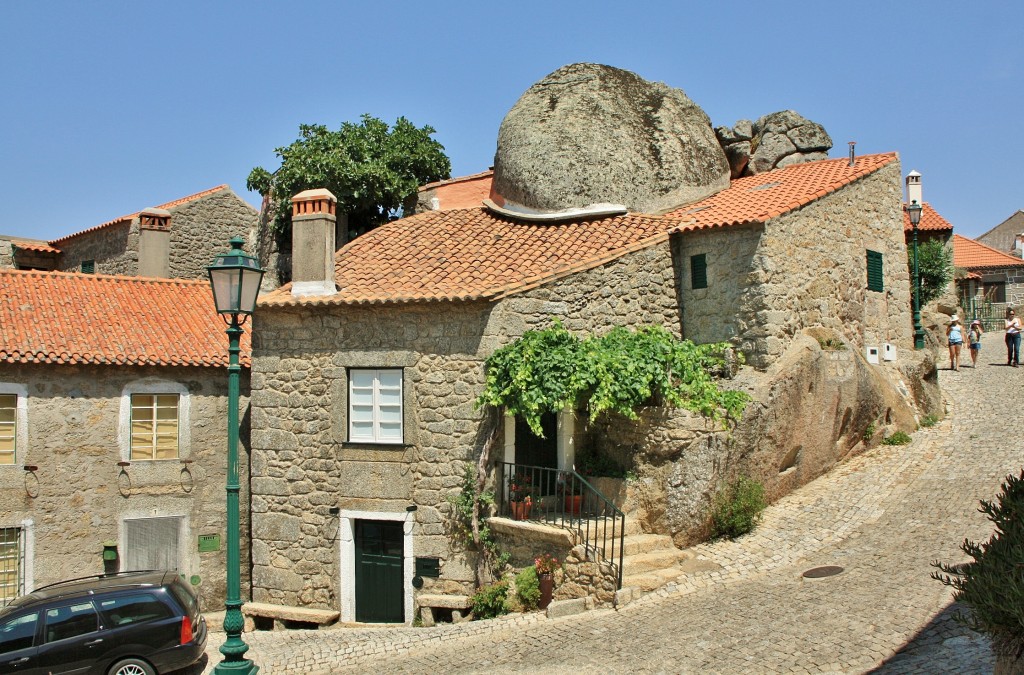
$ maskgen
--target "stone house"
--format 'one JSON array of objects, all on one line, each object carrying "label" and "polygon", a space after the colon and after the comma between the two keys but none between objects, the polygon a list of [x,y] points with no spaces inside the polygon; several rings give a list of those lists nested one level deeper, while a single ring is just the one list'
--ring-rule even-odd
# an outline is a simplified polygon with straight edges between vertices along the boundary
[{"label": "stone house", "polygon": [[52,270],[167,278],[205,278],[205,267],[213,257],[213,251],[220,250],[233,235],[250,239],[254,236],[258,213],[253,207],[239,197],[225,184],[201,192],[111,220],[91,228],[47,242],[11,237],[0,237],[0,268]]},{"label": "stone house", "polygon": [[968,272],[958,283],[961,303],[970,317],[985,315],[990,321],[989,329],[1000,326],[1003,313],[1007,307],[1019,307],[1024,301],[1024,260],[991,247],[979,241],[959,235],[953,235],[954,266]]},{"label": "stone house", "polygon": [[1024,250],[1024,210],[1019,210],[1001,223],[985,233],[977,237],[976,241],[1001,252],[1007,253],[1019,258]]},{"label": "stone house", "polygon": [[[472,563],[451,533],[447,496],[458,492],[488,433],[484,413],[473,405],[484,384],[483,362],[494,350],[557,317],[572,332],[601,332],[618,325],[659,324],[694,342],[730,341],[746,356],[755,399],[781,379],[811,415],[837,410],[837,420],[792,433],[764,420],[778,411],[761,402],[750,409],[761,425],[742,454],[755,470],[762,466],[773,496],[818,476],[859,444],[870,413],[887,423],[899,404],[839,413],[880,378],[900,379],[891,362],[912,348],[909,279],[901,217],[900,167],[895,153],[798,164],[733,181],[726,190],[659,215],[619,212],[574,215],[541,223],[485,207],[430,210],[383,226],[350,242],[334,256],[335,204],[326,190],[294,197],[296,242],[295,281],[263,297],[255,316],[252,376],[252,462],[253,592],[255,601],[340,610],[343,620],[411,623],[417,594],[466,594],[473,584]],[[571,410],[554,417],[546,442],[552,467],[571,470],[578,443],[594,440]],[[519,464],[538,440],[513,418],[499,420],[503,460]],[[793,345],[825,364],[819,388],[793,379]],[[830,335],[851,349],[826,356],[807,332]],[[701,432],[670,427],[658,438],[677,445]],[[438,576],[413,585],[423,561],[436,563]],[[726,447],[728,441],[700,438],[706,447]],[[836,378],[853,387],[853,395],[836,390]]]},{"label": "stone house", "polygon": [[[0,603],[46,583],[119,569],[176,568],[196,585],[207,609],[223,603],[225,591],[225,459],[227,440],[227,339],[207,281],[147,279],[96,274],[0,270]],[[242,512],[243,578],[248,581],[248,514]],[[250,344],[243,338],[243,368],[248,369]],[[243,445],[248,445],[247,415],[243,415]],[[247,408],[247,378],[243,378],[243,414]],[[241,448],[241,465],[247,467],[247,447]]]}]

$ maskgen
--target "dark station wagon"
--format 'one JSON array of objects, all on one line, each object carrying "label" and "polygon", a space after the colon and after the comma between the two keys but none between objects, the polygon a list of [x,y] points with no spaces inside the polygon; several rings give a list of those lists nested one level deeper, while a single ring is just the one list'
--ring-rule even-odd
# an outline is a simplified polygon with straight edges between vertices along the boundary
[{"label": "dark station wagon", "polygon": [[94,675],[153,675],[187,667],[203,657],[208,631],[194,589],[174,571],[146,571],[103,575],[71,580],[45,586],[15,600],[0,611],[0,673],[30,674],[35,675],[75,673]]}]

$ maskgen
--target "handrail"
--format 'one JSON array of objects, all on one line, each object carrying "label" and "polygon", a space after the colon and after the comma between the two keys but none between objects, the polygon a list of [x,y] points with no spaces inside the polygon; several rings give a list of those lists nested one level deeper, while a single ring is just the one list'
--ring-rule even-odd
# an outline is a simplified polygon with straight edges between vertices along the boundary
[{"label": "handrail", "polygon": [[616,589],[622,588],[625,515],[614,503],[574,470],[564,470],[502,462],[497,465],[495,505],[499,516],[523,518],[522,505],[518,514],[513,514],[513,502],[524,503],[526,495],[531,497],[528,519],[541,521],[576,533],[588,552],[612,567],[616,576]]}]

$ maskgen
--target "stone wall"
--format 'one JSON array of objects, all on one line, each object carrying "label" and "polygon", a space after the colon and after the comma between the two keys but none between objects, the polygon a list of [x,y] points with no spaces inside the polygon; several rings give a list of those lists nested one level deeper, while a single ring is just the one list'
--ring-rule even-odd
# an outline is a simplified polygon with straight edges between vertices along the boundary
[{"label": "stone wall", "polygon": [[[729,230],[684,232],[678,251],[683,278],[680,285],[687,337],[699,343],[729,338],[737,342],[751,364],[763,369],[779,358],[794,336],[806,327],[821,326],[835,330],[858,349],[890,343],[907,350],[912,347],[911,299],[902,221],[899,164],[894,162],[800,209],[769,220],[760,231],[752,228],[737,236],[736,251],[726,251]],[[883,254],[883,292],[867,291],[866,253],[869,249]],[[690,255],[707,253],[709,290],[691,290],[689,275]],[[734,310],[732,322],[722,306]]]},{"label": "stone wall", "polygon": [[62,271],[80,271],[82,260],[95,260],[95,273],[135,276],[138,268],[138,242],[139,236],[138,219],[118,222],[59,241],[56,245],[62,251],[58,261],[58,269]]},{"label": "stone wall", "polygon": [[12,243],[9,239],[0,238],[0,269],[14,269],[14,255]]},{"label": "stone wall", "polygon": [[[198,589],[205,609],[223,605],[226,584],[225,461],[227,438],[227,377],[224,369],[198,368],[148,368],[5,364],[0,380],[3,385],[21,385],[27,389],[27,444],[18,448],[18,465],[0,467],[0,526],[15,526],[31,521],[35,587],[63,579],[104,572],[102,542],[120,539],[121,523],[124,517],[185,516],[187,536],[179,540],[186,577],[199,576]],[[181,460],[135,461],[121,470],[122,452],[119,436],[128,428],[122,412],[124,387],[154,379],[183,387],[188,391],[190,426],[181,430]],[[239,467],[242,486],[240,504],[248,504],[248,415],[243,415]],[[241,508],[242,595],[249,589],[248,538],[248,509]],[[206,534],[220,534],[221,550],[198,553],[197,537]],[[242,412],[247,409],[248,388],[243,385]],[[24,471],[23,465],[36,465],[36,471]],[[120,541],[119,550],[123,555],[125,542]]]}]

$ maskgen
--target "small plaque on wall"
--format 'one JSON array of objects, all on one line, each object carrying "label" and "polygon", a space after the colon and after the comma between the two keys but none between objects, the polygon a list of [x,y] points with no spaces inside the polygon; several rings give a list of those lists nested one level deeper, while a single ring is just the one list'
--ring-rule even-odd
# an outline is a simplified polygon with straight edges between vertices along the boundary
[{"label": "small plaque on wall", "polygon": [[221,535],[219,534],[198,535],[198,550],[200,553],[209,552],[215,552],[220,550],[221,546]]}]

